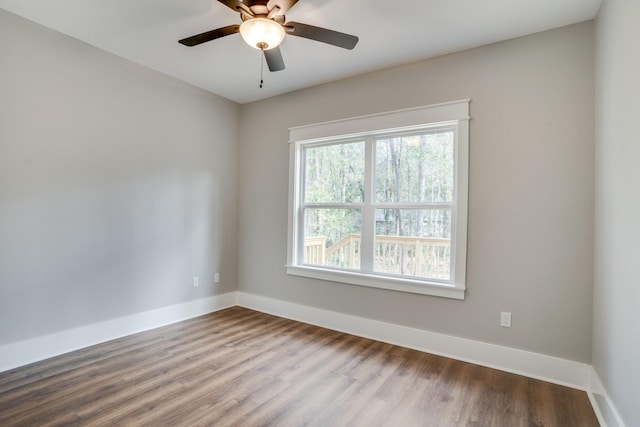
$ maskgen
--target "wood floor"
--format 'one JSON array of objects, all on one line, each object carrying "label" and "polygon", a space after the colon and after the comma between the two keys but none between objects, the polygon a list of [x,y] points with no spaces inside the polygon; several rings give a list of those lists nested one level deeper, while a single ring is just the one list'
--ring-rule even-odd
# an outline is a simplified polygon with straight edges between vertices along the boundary
[{"label": "wood floor", "polygon": [[299,426],[303,425],[322,426],[598,426],[597,420],[584,392],[524,377],[349,335],[241,308],[235,307],[223,311],[92,347],[0,374],[0,426]]}]

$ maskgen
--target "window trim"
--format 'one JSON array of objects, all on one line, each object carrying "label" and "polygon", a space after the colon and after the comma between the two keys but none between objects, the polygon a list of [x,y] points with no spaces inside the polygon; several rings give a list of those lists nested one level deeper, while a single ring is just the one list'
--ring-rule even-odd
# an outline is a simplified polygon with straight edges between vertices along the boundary
[{"label": "window trim", "polygon": [[[288,232],[288,240],[286,273],[292,275],[362,286],[386,289],[404,292],[460,299],[464,299],[466,288],[466,274],[468,186],[469,130],[469,99],[358,117],[290,128],[289,133],[290,157]],[[452,212],[452,284],[447,284],[382,274],[313,266],[298,263],[300,240],[298,224],[304,222],[301,200],[301,188],[302,147],[317,143],[363,138],[393,133],[423,130],[430,127],[436,128],[445,126],[455,127],[454,156],[454,168],[455,182]],[[365,177],[371,191],[372,176]],[[369,203],[377,204],[373,199]],[[374,153],[364,153],[370,156]]]}]

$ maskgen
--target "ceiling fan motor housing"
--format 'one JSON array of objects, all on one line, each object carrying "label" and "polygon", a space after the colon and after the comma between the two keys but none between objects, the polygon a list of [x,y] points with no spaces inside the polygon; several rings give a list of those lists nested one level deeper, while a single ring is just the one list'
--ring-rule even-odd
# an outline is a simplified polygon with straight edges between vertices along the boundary
[{"label": "ceiling fan motor housing", "polygon": [[243,2],[251,11],[253,15],[248,14],[241,8],[237,8],[243,22],[255,18],[266,18],[274,21],[282,25],[285,23],[285,15],[277,12],[281,9],[277,5],[270,9],[269,9],[267,0],[247,0]]}]

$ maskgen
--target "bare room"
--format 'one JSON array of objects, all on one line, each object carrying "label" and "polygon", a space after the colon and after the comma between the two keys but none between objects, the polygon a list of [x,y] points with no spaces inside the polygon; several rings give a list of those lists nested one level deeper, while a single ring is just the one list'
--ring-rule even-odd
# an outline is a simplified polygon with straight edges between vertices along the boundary
[{"label": "bare room", "polygon": [[634,132],[640,93],[640,3],[636,0],[431,0],[407,3],[376,0],[140,0],[117,2],[103,0],[0,0],[0,425],[5,426],[591,426],[630,427],[640,425],[640,326],[640,245],[640,143]]}]

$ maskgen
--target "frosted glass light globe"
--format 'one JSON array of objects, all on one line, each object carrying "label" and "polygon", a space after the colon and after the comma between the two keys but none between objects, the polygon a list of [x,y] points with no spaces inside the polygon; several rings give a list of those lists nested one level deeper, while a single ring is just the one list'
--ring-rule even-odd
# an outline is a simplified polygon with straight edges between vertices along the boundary
[{"label": "frosted glass light globe", "polygon": [[262,50],[268,50],[277,47],[283,40],[285,36],[285,29],[278,23],[269,19],[263,18],[253,18],[245,21],[240,25],[240,33],[245,42],[254,48]]}]

